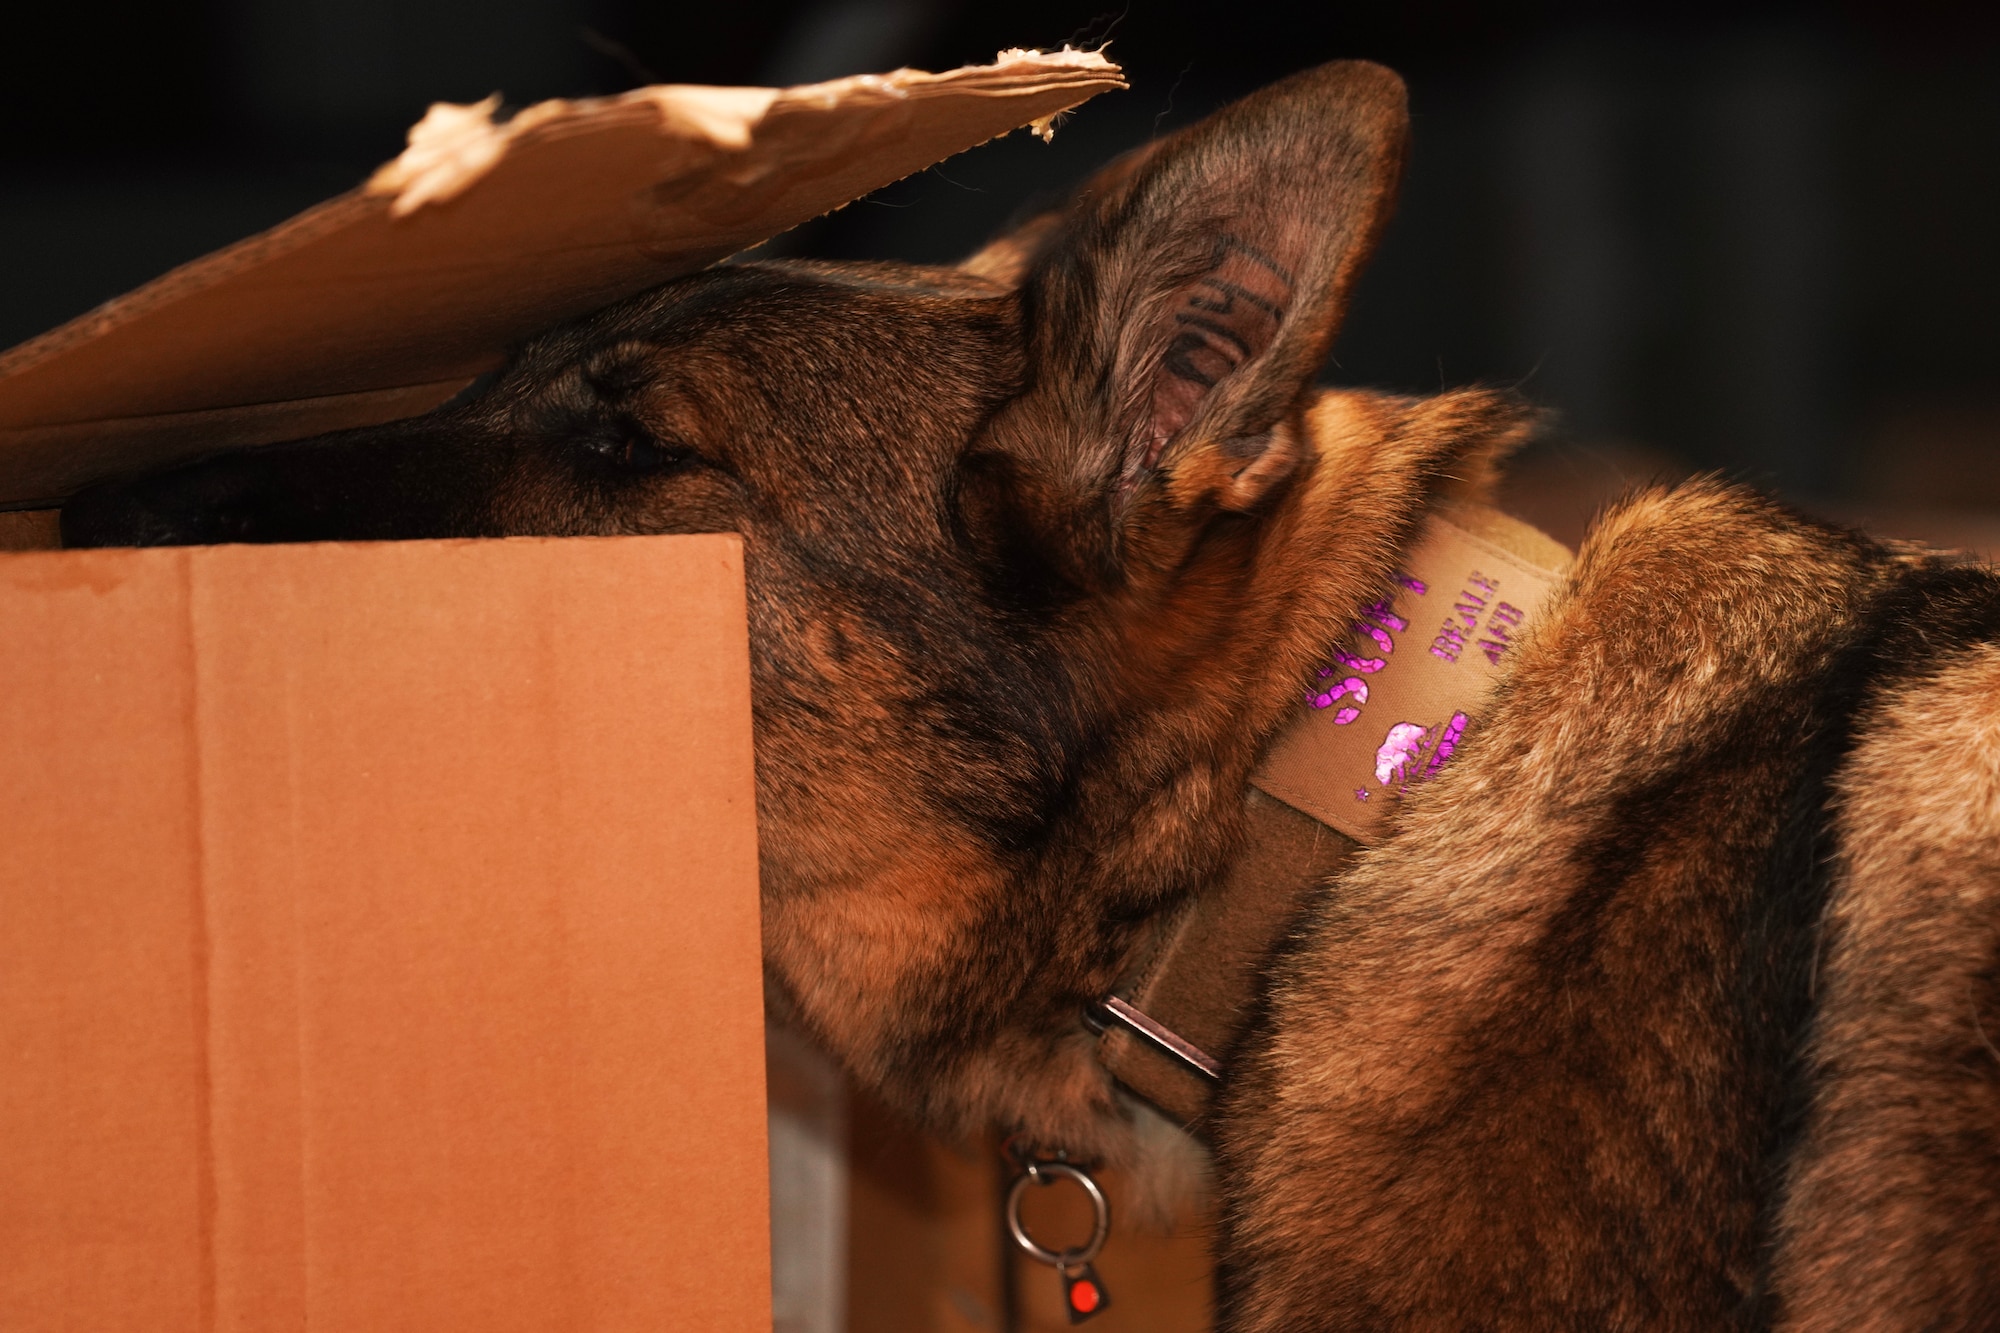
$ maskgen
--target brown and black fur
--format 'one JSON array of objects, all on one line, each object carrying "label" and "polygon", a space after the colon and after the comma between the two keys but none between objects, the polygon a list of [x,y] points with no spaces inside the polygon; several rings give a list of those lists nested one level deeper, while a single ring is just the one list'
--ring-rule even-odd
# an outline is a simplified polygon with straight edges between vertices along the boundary
[{"label": "brown and black fur", "polygon": [[[1408,807],[1395,837],[1365,856],[1293,940],[1218,1121],[1230,1203],[1227,1285],[1237,1328],[1987,1327],[2000,1319],[2000,1062],[1983,1046],[1977,1013],[2000,1013],[2000,906],[1992,896],[2000,790],[1992,776],[2000,707],[1969,695],[1968,680],[1992,681],[2000,587],[1987,569],[1887,549],[1795,518],[1738,490],[1702,485],[1632,501],[1596,526],[1558,610],[1513,667],[1477,747]],[[1958,864],[1942,881],[1912,871],[1923,860]]]},{"label": "brown and black fur", "polygon": [[[742,263],[675,283],[535,340],[483,395],[413,422],[222,458],[81,497],[63,521],[76,542],[738,530],[747,540],[768,971],[773,1002],[906,1110],[948,1129],[995,1121],[1047,1144],[1129,1163],[1139,1143],[1079,1016],[1118,976],[1143,922],[1217,874],[1239,843],[1246,777],[1326,647],[1379,591],[1433,503],[1480,492],[1529,417],[1508,397],[1471,390],[1419,400],[1311,389],[1352,281],[1392,201],[1408,118],[1393,74],[1353,63],[1304,73],[1106,170],[1059,217],[1040,219],[957,269]],[[2000,674],[2000,590],[1988,572],[1813,525],[1739,491],[1705,484],[1635,500],[1599,523],[1545,626],[1520,651],[1493,712],[1387,839],[1327,892],[1286,948],[1216,1119],[1225,1321],[1231,1328],[1970,1326],[2000,1321],[2000,912],[1991,900],[2000,709],[1980,699]]]}]

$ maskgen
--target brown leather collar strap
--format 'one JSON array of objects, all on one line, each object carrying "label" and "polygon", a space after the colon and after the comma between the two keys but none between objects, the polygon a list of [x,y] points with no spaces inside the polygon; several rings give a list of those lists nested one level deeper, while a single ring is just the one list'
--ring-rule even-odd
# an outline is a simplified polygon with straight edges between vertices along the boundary
[{"label": "brown leather collar strap", "polygon": [[1126,1086],[1199,1133],[1217,1080],[1247,1024],[1267,959],[1313,894],[1343,868],[1363,842],[1373,842],[1405,792],[1441,771],[1475,723],[1504,659],[1551,595],[1570,559],[1566,549],[1532,528],[1488,508],[1456,507],[1435,513],[1411,553],[1394,593],[1366,610],[1349,643],[1333,650],[1300,715],[1276,742],[1246,795],[1245,849],[1223,874],[1184,905],[1160,917],[1132,972],[1100,1006],[1099,1060]]},{"label": "brown leather collar strap", "polygon": [[1359,844],[1254,788],[1247,794],[1245,851],[1210,888],[1158,922],[1152,946],[1138,969],[1106,1002],[1099,1058],[1115,1077],[1190,1129],[1199,1130],[1223,1061],[1242,1033],[1264,961],[1312,891],[1343,867]]}]

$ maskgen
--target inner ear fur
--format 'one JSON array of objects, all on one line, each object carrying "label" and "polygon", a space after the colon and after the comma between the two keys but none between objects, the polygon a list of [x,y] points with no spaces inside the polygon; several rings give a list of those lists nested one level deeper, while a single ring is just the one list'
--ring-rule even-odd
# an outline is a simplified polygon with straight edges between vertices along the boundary
[{"label": "inner ear fur", "polygon": [[1106,168],[1078,192],[1055,235],[1044,241],[1023,286],[1033,379],[1031,388],[995,425],[993,444],[1021,456],[1068,513],[1047,515],[1050,525],[1075,537],[1100,528],[1097,557],[1115,560],[1119,531],[1141,507],[1162,506],[1191,517],[1213,510],[1254,511],[1281,488],[1299,466],[1307,446],[1290,424],[1331,348],[1349,291],[1392,208],[1405,150],[1408,120],[1404,84],[1391,70],[1365,62],[1339,62],[1290,77]]}]

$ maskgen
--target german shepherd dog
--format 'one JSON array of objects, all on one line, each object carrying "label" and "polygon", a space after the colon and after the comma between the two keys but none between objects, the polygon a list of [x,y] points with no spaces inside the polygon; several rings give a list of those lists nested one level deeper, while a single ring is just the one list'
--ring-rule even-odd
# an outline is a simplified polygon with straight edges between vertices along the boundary
[{"label": "german shepherd dog", "polygon": [[[1314,388],[1349,289],[1393,202],[1408,123],[1402,83],[1381,67],[1344,62],[1297,75],[1106,168],[1069,203],[953,268],[746,261],[673,282],[531,341],[481,396],[409,422],[239,453],[84,494],[63,515],[71,544],[738,531],[747,544],[768,980],[774,1002],[890,1101],[947,1131],[991,1122],[1114,1163],[1140,1154],[1134,1117],[1096,1061],[1080,1012],[1114,985],[1144,924],[1219,874],[1240,851],[1247,778],[1327,648],[1379,593],[1436,505],[1480,493],[1532,420],[1519,400],[1479,390],[1418,399]],[[1637,495],[1605,515],[1450,769],[1402,805],[1393,833],[1322,890],[1281,949],[1214,1116],[1221,1320],[1230,1330],[2000,1327],[2000,581],[1984,567],[1818,525],[1740,489],[1703,482]]]}]

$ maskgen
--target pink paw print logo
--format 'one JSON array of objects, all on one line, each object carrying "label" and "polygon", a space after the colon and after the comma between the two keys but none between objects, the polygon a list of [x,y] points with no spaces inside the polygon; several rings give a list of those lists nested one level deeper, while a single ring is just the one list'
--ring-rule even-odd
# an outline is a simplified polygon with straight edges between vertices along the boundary
[{"label": "pink paw print logo", "polygon": [[1460,743],[1469,720],[1465,712],[1454,712],[1438,730],[1433,746],[1430,728],[1415,723],[1405,722],[1392,725],[1376,752],[1375,777],[1380,787],[1402,786],[1415,779],[1428,780],[1436,775],[1452,757]]},{"label": "pink paw print logo", "polygon": [[1393,782],[1400,783],[1408,776],[1408,769],[1421,753],[1427,729],[1417,724],[1404,722],[1391,727],[1377,752],[1374,772],[1378,785],[1386,787]]}]

